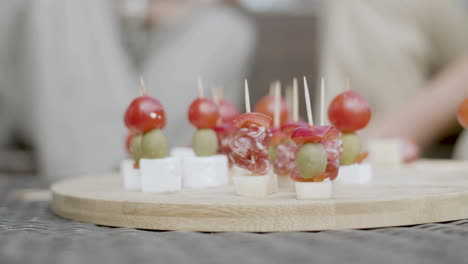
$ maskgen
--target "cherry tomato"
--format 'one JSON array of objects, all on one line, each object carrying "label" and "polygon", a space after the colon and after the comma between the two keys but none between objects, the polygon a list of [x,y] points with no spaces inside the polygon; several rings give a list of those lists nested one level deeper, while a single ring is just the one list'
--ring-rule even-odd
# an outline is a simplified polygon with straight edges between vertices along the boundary
[{"label": "cherry tomato", "polygon": [[137,133],[145,133],[154,129],[161,129],[165,127],[166,123],[166,118],[164,110],[162,104],[156,99],[150,96],[141,96],[134,99],[130,104],[125,113],[124,120],[127,127],[131,131]]},{"label": "cherry tomato", "polygon": [[366,99],[355,91],[347,91],[340,94],[333,99],[329,107],[328,116],[331,123],[339,130],[344,133],[352,133],[363,128],[367,125],[371,118],[371,111],[370,106]]},{"label": "cherry tomato", "polygon": [[240,115],[240,112],[238,108],[233,104],[226,100],[221,100],[218,104],[220,116],[222,121],[225,122],[232,122],[236,117]]},{"label": "cherry tomato", "polygon": [[340,137],[340,133],[337,129],[332,126],[315,126],[311,127],[299,127],[295,129],[290,138],[297,144],[302,144],[310,142],[315,143],[319,143],[319,142],[332,140]]},{"label": "cherry tomato", "polygon": [[136,134],[133,132],[129,131],[129,132],[126,138],[125,143],[126,150],[128,155],[131,155],[130,146],[132,140]]},{"label": "cherry tomato", "polygon": [[457,118],[459,122],[464,128],[468,128],[468,98],[464,99],[460,105],[459,105],[457,113]]},{"label": "cherry tomato", "polygon": [[250,113],[245,113],[241,115],[234,119],[232,123],[235,127],[240,128],[247,126],[251,124],[255,124],[262,127],[269,128],[270,128],[272,121],[270,117],[266,115],[261,113],[252,112]]},{"label": "cherry tomato", "polygon": [[[265,96],[261,98],[258,102],[255,107],[255,112],[263,113],[273,119],[274,117],[275,104],[275,100],[274,96]],[[280,103],[280,125],[281,125],[285,124],[288,120],[289,113],[286,101],[284,98],[281,98]]]},{"label": "cherry tomato", "polygon": [[220,117],[218,106],[210,99],[202,97],[193,101],[189,108],[188,115],[189,120],[193,125],[199,129],[208,128],[213,128],[217,123]]}]

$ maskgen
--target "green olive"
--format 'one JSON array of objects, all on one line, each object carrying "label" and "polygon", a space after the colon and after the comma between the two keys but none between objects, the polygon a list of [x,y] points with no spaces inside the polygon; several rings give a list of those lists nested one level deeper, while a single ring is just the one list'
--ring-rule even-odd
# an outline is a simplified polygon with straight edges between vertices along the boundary
[{"label": "green olive", "polygon": [[200,129],[195,132],[195,133],[192,140],[192,146],[194,151],[197,156],[212,156],[216,154],[217,153],[218,145],[218,141],[216,133],[211,129]]},{"label": "green olive", "polygon": [[132,158],[136,161],[141,160],[139,159],[143,158],[142,145],[142,136],[143,135],[139,134],[135,136],[134,136],[130,144],[130,151],[132,155]]},{"label": "green olive", "polygon": [[359,136],[355,133],[350,133],[342,135],[343,151],[342,155],[340,159],[340,164],[343,165],[350,165],[356,163],[357,159],[358,159],[361,152],[361,142]]},{"label": "green olive", "polygon": [[270,145],[268,150],[270,159],[270,162],[273,163],[275,162],[277,156],[276,147],[278,146]]},{"label": "green olive", "polygon": [[327,164],[327,154],[324,148],[321,144],[317,143],[306,143],[301,147],[297,153],[297,157],[296,161],[298,170],[304,178],[309,179],[325,171]]},{"label": "green olive", "polygon": [[167,139],[162,130],[158,129],[154,129],[144,134],[142,140],[142,149],[144,157],[149,159],[164,158],[167,156],[168,150]]}]

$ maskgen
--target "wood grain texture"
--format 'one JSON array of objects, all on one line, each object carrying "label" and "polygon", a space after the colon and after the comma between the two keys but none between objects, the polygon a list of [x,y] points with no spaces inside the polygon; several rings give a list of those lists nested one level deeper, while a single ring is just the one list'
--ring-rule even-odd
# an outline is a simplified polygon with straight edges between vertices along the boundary
[{"label": "wood grain texture", "polygon": [[373,183],[366,185],[335,185],[334,198],[325,200],[296,200],[294,190],[286,184],[280,188],[280,192],[265,198],[251,198],[236,196],[231,186],[198,190],[186,189],[178,193],[156,194],[127,191],[122,189],[120,176],[116,174],[98,175],[66,180],[57,183],[52,186],[53,199],[52,208],[55,213],[63,217],[75,220],[110,226],[163,230],[226,231],[268,232],[273,231],[306,231],[353,228],[367,228],[409,225],[433,222],[438,222],[468,218],[468,162],[446,161],[421,161],[399,169],[375,170]]}]

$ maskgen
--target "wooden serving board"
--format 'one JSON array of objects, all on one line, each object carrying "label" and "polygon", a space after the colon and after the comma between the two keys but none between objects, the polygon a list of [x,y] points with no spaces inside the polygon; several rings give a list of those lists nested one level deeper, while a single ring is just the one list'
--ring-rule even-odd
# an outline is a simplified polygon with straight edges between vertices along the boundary
[{"label": "wooden serving board", "polygon": [[368,228],[410,225],[433,222],[447,221],[468,218],[468,162],[439,161],[420,161],[399,169],[374,170],[374,181],[368,185],[349,185],[335,184],[334,198],[323,200],[296,200],[293,187],[281,186],[279,193],[263,198],[252,198],[236,196],[231,186],[193,190],[189,188],[177,193],[157,194],[123,190],[119,174],[98,175],[60,181],[52,186],[53,199],[52,208],[55,213],[65,218],[109,226],[162,230],[188,230],[213,232],[224,231],[268,232],[275,231],[306,231],[353,228]]}]

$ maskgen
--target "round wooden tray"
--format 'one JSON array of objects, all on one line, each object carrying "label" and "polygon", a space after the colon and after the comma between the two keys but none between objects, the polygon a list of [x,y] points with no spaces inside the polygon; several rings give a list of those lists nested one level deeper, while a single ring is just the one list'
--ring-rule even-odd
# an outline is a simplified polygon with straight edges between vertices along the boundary
[{"label": "round wooden tray", "polygon": [[468,218],[468,163],[452,161],[420,161],[400,169],[374,170],[374,181],[368,185],[349,185],[335,184],[334,198],[323,200],[296,200],[293,188],[284,183],[279,193],[263,198],[248,198],[235,195],[232,186],[194,190],[188,189],[175,193],[159,194],[125,191],[121,186],[121,180],[119,174],[98,175],[60,181],[52,186],[53,199],[52,208],[55,213],[65,218],[109,226],[162,230],[188,230],[213,232],[230,231],[266,232],[275,231],[305,231],[352,228],[368,228],[409,225],[455,220]]}]

